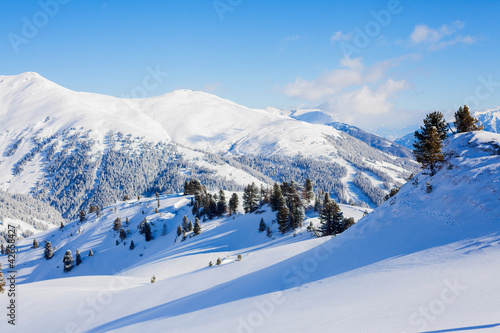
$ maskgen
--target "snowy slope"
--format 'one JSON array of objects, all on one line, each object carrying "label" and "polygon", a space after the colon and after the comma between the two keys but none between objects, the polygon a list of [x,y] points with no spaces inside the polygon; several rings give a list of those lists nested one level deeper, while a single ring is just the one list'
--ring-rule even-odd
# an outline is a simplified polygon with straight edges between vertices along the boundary
[{"label": "snowy slope", "polygon": [[[447,140],[446,151],[448,158],[442,169],[433,177],[421,174],[401,188],[398,194],[339,236],[314,238],[305,230],[271,239],[256,231],[261,216],[268,223],[272,218],[272,213],[241,215],[234,219],[204,222],[202,234],[174,244],[174,229],[187,210],[186,198],[175,196],[162,197],[160,214],[152,214],[156,199],[135,200],[108,208],[99,221],[90,216],[89,221],[79,226],[74,223],[57,232],[47,232],[38,239],[50,239],[59,249],[50,261],[40,260],[41,250],[30,250],[31,238],[19,242],[20,308],[23,318],[17,328],[23,331],[148,332],[332,332],[408,332],[499,331],[498,312],[500,261],[500,135],[484,132],[459,134]],[[158,231],[165,221],[170,232],[146,244],[136,232],[125,241],[137,240],[137,248],[132,251],[122,244],[114,245],[117,234],[110,230],[114,217],[131,215],[131,229],[145,216],[154,221]],[[74,251],[78,247],[83,254],[91,248],[96,250],[93,258],[84,257],[83,264],[69,273],[62,273],[62,254],[68,248]],[[207,267],[208,261],[214,261],[219,257],[224,260],[221,266]],[[42,312],[39,307],[50,300],[50,312]],[[242,262],[235,261],[236,254],[242,254]],[[153,273],[157,278],[156,284],[149,281]],[[0,328],[7,328],[5,322],[0,322]],[[434,187],[427,192],[427,183]]]}]

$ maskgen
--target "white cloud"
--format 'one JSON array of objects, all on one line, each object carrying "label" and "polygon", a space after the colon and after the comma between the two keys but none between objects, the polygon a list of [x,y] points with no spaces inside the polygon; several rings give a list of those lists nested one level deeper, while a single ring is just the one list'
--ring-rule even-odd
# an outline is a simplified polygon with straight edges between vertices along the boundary
[{"label": "white cloud", "polygon": [[449,25],[445,24],[438,28],[431,28],[424,24],[416,25],[410,36],[410,44],[413,46],[424,45],[430,50],[436,50],[445,48],[445,47],[457,44],[464,44],[468,45],[476,43],[478,39],[469,35],[463,36],[458,33],[459,30],[463,29],[464,25],[463,21],[456,21]]},{"label": "white cloud", "polygon": [[341,59],[341,67],[333,70],[326,71],[314,80],[297,79],[283,88],[282,92],[288,96],[307,101],[311,107],[319,107],[326,112],[330,113],[336,120],[359,126],[368,129],[372,129],[389,124],[405,123],[404,118],[408,116],[394,109],[392,100],[397,97],[399,93],[410,88],[409,83],[405,80],[398,80],[388,77],[388,70],[398,65],[402,60],[415,57],[413,54],[377,63],[365,68],[361,58],[351,59],[347,58]]},{"label": "white cloud", "polygon": [[347,41],[351,39],[353,35],[353,33],[352,31],[346,34],[342,33],[342,31],[336,31],[331,37],[331,41],[334,42],[343,41]]}]

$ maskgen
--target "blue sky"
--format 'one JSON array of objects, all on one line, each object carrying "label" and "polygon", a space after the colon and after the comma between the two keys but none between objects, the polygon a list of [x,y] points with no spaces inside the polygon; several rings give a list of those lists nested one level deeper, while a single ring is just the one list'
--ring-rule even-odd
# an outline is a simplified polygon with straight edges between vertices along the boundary
[{"label": "blue sky", "polygon": [[[72,90],[93,92],[118,96],[156,96],[181,88],[207,91],[250,107],[321,107],[339,120],[388,135],[401,133],[418,125],[425,112],[440,110],[448,114],[466,102],[474,109],[494,108],[500,105],[500,42],[500,1],[323,1],[271,0],[112,1],[42,0],[38,1],[3,1],[0,17],[0,74],[9,75],[32,71]],[[156,80],[147,77],[156,71]],[[148,83],[143,90],[145,77]]]}]

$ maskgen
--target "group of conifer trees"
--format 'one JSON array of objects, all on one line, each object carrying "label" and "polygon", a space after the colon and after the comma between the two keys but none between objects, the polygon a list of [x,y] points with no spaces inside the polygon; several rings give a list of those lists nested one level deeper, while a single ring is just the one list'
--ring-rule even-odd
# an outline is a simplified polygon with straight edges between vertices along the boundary
[{"label": "group of conifer trees", "polygon": [[482,130],[483,126],[478,125],[478,120],[472,116],[468,107],[465,105],[455,112],[455,132],[449,126],[446,122],[442,113],[438,111],[428,114],[424,120],[424,125],[420,127],[420,130],[415,132],[414,152],[413,152],[416,159],[424,169],[428,169],[432,177],[437,171],[444,158],[442,151],[443,143],[447,136],[449,131],[455,133],[459,133]]},{"label": "group of conifer trees", "polygon": [[191,205],[192,205],[192,214],[199,218],[205,218],[210,220],[217,217],[222,217],[227,214],[231,215],[236,214],[239,201],[238,194],[233,193],[228,203],[226,199],[225,193],[222,189],[216,194],[209,193],[203,185],[197,180],[185,181],[184,190],[184,195],[194,195]]},{"label": "group of conifer trees", "polygon": [[[64,272],[68,272],[72,270],[75,262],[78,267],[82,262],[82,258],[79,250],[77,248],[75,255],[75,261],[73,257],[71,250],[67,250],[63,258]],[[54,255],[55,247],[53,248],[50,241],[45,241],[44,254],[44,258],[47,260],[52,259]],[[33,244],[34,249],[38,248],[39,245],[36,239],[34,239]],[[89,258],[93,256],[93,252],[91,248],[88,254]]]}]

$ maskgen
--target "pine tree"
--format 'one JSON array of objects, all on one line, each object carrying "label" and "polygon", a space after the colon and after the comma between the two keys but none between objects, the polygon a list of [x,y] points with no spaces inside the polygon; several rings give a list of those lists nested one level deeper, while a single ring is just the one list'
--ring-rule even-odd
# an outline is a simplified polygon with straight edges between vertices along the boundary
[{"label": "pine tree", "polygon": [[188,231],[189,232],[193,231],[194,227],[192,221],[189,221],[188,228],[187,232]]},{"label": "pine tree", "polygon": [[308,204],[311,203],[314,198],[313,184],[311,180],[308,177],[305,182],[303,192],[302,194],[304,199]]},{"label": "pine tree", "polygon": [[6,282],[2,271],[2,265],[0,262],[0,293],[2,293],[2,295],[5,291]]},{"label": "pine tree", "polygon": [[261,232],[265,231],[267,227],[265,223],[263,218],[261,218],[259,225],[259,232]]},{"label": "pine tree", "polygon": [[125,228],[121,228],[120,230],[119,237],[121,240],[122,241],[126,239],[127,235],[124,229]]},{"label": "pine tree", "polygon": [[52,246],[50,241],[46,241],[45,243],[44,258],[47,259],[47,260],[52,258],[54,254],[53,251]]},{"label": "pine tree", "polygon": [[190,191],[189,190],[189,184],[187,180],[186,180],[184,184],[184,195],[189,195]]},{"label": "pine tree", "polygon": [[280,202],[280,207],[276,215],[276,220],[278,224],[278,229],[283,235],[289,228],[289,216],[290,212],[285,200],[286,199],[282,196],[281,195]]},{"label": "pine tree", "polygon": [[76,265],[79,266],[82,262],[81,256],[79,251],[77,248],[76,253]]},{"label": "pine tree", "polygon": [[431,122],[428,118],[432,115],[427,115],[427,117],[424,121],[425,126],[420,128],[420,131],[415,131],[415,137],[416,141],[413,143],[414,149],[413,153],[416,159],[424,169],[429,167],[430,171],[430,175],[433,176],[437,170],[438,166],[444,159],[441,149],[443,145],[442,138],[442,134],[440,134],[435,126],[430,126]]},{"label": "pine tree", "polygon": [[113,230],[116,231],[120,231],[122,229],[122,225],[121,220],[119,217],[117,217],[114,222],[113,226]]},{"label": "pine tree", "polygon": [[72,270],[73,266],[73,259],[72,254],[70,250],[67,250],[63,258],[64,268],[64,272],[68,272]]},{"label": "pine tree", "polygon": [[237,194],[235,193],[233,193],[229,201],[229,215],[235,215],[237,212],[239,204],[239,198]]},{"label": "pine tree", "polygon": [[270,226],[268,226],[267,229],[266,233],[267,237],[271,238],[272,236],[272,232]]},{"label": "pine tree", "polygon": [[216,262],[216,265],[221,265],[222,264],[222,260],[219,258],[221,257],[219,257]]},{"label": "pine tree", "polygon": [[347,230],[349,228],[355,224],[355,221],[353,217],[348,217],[350,218],[344,218],[343,221],[343,231]]},{"label": "pine tree", "polygon": [[194,235],[199,235],[201,232],[202,231],[200,221],[198,218],[195,218],[194,231]]},{"label": "pine tree", "polygon": [[259,190],[255,184],[256,183],[253,183],[245,187],[243,195],[243,206],[245,213],[252,213],[256,210],[257,210],[260,200],[259,199]]},{"label": "pine tree", "polygon": [[280,198],[282,195],[281,188],[278,183],[274,183],[273,186],[272,193],[270,199],[270,203],[272,211],[277,211],[279,208],[280,202]]},{"label": "pine tree", "polygon": [[269,204],[270,200],[269,193],[268,195],[268,190],[266,188],[262,183],[261,185],[260,191],[260,195],[261,203],[264,204]]},{"label": "pine tree", "polygon": [[290,220],[292,230],[293,229],[301,228],[303,224],[305,217],[305,211],[303,207],[301,206],[295,206],[293,212],[290,216]]},{"label": "pine tree", "polygon": [[146,222],[144,227],[144,231],[145,239],[148,243],[150,241],[154,238],[152,236],[152,232],[150,224]]},{"label": "pine tree", "polygon": [[155,283],[156,279],[155,275],[153,275],[151,279],[151,283]]},{"label": "pine tree", "polygon": [[184,216],[183,218],[182,227],[182,231],[183,231],[187,232],[189,229],[189,225],[188,227],[189,221],[187,217],[188,216]]},{"label": "pine tree", "polygon": [[61,231],[64,227],[64,226],[63,222],[61,222],[60,227]]},{"label": "pine tree", "polygon": [[130,250],[133,250],[135,247],[134,241],[132,240],[129,247]]},{"label": "pine tree", "polygon": [[183,231],[181,226],[179,225],[177,228],[177,237],[179,237],[182,233]]},{"label": "pine tree", "polygon": [[459,107],[459,110],[455,114],[455,121],[454,123],[456,127],[457,133],[458,133],[483,130],[484,126],[478,126],[479,121],[471,115],[470,111],[467,105],[464,105],[464,107]]},{"label": "pine tree", "polygon": [[33,247],[32,245],[33,249],[35,249],[39,247],[39,243],[37,242],[36,237],[33,241]]},{"label": "pine tree", "polygon": [[98,206],[96,206],[96,217],[100,217],[101,215],[101,211],[102,209]]},{"label": "pine tree", "polygon": [[83,222],[86,220],[86,215],[83,209],[81,210],[79,216],[80,214],[80,220],[78,221]]},{"label": "pine tree", "polygon": [[94,255],[92,249],[90,249],[88,255],[90,257],[92,257]]},{"label": "pine tree", "polygon": [[322,225],[321,230],[323,235],[334,235],[343,231],[342,229],[343,214],[340,208],[337,203],[333,200],[329,199],[328,193],[325,196],[325,202],[319,216]]},{"label": "pine tree", "polygon": [[217,215],[220,216],[224,216],[227,212],[228,208],[226,200],[224,191],[221,189],[219,192],[219,198],[217,204]]},{"label": "pine tree", "polygon": [[161,235],[164,236],[168,235],[167,234],[167,226],[165,222],[163,225],[163,226]]}]

